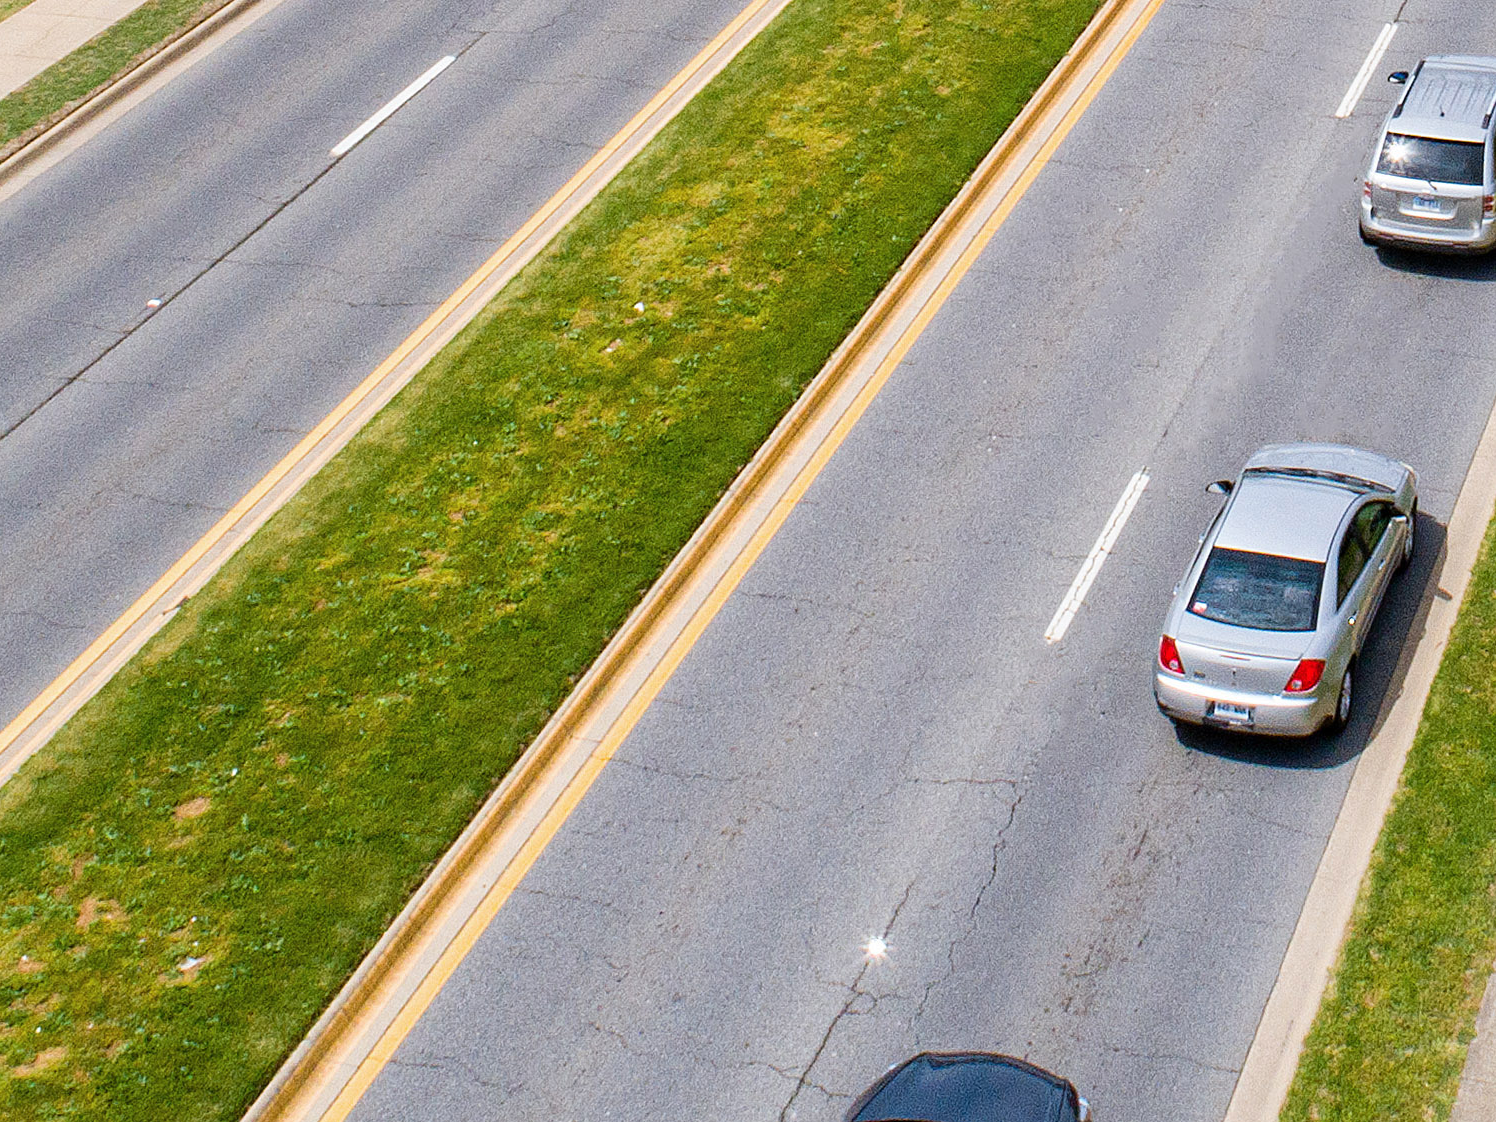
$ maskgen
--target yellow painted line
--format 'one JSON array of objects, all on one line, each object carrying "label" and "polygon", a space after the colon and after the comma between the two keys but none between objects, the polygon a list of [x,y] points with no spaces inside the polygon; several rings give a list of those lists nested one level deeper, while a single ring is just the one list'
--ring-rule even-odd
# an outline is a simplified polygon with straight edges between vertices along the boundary
[{"label": "yellow painted line", "polygon": [[1047,163],[1164,2],[1150,1],[997,207],[888,352],[762,522],[564,790],[395,1016],[322,1117],[320,1122],[343,1122],[389,1061],[595,781],[842,443]]},{"label": "yellow painted line", "polygon": [[[0,732],[0,758],[61,698],[99,664],[112,647],[154,611],[163,615],[171,609],[161,603],[170,590],[232,533],[244,518],[315,452],[317,446],[364,403],[399,366],[411,357],[475,291],[500,269],[616,155],[754,18],[768,7],[785,0],[753,0],[678,73],[553,196],[285,456]],[[31,750],[40,747],[69,714],[55,716]],[[18,768],[23,759],[10,759],[0,769],[0,783]]]}]

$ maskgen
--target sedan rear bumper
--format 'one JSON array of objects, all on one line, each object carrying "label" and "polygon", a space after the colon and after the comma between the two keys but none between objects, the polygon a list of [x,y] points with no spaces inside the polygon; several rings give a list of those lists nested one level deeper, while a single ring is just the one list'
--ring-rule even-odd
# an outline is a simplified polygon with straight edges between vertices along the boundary
[{"label": "sedan rear bumper", "polygon": [[[1281,694],[1259,694],[1191,682],[1160,670],[1155,672],[1154,692],[1159,709],[1173,719],[1190,723],[1262,735],[1285,736],[1308,736],[1317,731],[1333,714],[1336,699],[1323,684],[1317,692],[1301,697],[1288,697]],[[1249,711],[1251,718],[1244,720],[1217,715],[1214,706],[1218,704],[1241,707]]]}]

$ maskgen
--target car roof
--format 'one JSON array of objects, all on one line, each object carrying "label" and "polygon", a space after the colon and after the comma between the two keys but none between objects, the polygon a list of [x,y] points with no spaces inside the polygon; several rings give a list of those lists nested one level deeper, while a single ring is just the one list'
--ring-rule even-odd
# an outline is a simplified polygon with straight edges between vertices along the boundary
[{"label": "car roof", "polygon": [[1074,1122],[1073,1090],[1066,1081],[1025,1061],[996,1054],[970,1052],[966,1053],[922,1053],[889,1071],[855,1106],[849,1117],[855,1122],[914,1120],[921,1122]]},{"label": "car roof", "polygon": [[1456,141],[1481,142],[1489,129],[1496,98],[1496,59],[1473,56],[1431,56],[1424,60],[1389,122],[1389,131]]},{"label": "car roof", "polygon": [[1318,479],[1253,473],[1245,474],[1234,489],[1226,515],[1213,546],[1323,562],[1328,559],[1336,532],[1348,508],[1364,493],[1346,485]]}]

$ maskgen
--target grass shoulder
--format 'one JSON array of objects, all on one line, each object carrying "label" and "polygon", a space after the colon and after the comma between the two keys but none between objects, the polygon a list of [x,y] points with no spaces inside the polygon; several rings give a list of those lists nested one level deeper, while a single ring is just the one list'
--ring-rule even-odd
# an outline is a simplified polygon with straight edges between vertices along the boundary
[{"label": "grass shoulder", "polygon": [[1310,1034],[1282,1116],[1285,1122],[1423,1122],[1450,1117],[1480,1001],[1496,958],[1496,524],[1491,524],[1405,766],[1401,785],[1373,855],[1333,979]]}]

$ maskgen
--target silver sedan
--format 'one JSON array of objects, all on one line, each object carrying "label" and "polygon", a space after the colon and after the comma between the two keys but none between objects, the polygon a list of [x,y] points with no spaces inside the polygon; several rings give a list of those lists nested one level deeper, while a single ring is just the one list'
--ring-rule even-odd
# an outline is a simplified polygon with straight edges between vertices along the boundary
[{"label": "silver sedan", "polygon": [[1206,489],[1228,497],[1205,533],[1166,615],[1153,677],[1159,708],[1173,720],[1272,735],[1309,735],[1323,727],[1344,728],[1351,714],[1356,660],[1392,577],[1412,557],[1417,505],[1415,473],[1407,465],[1372,452],[1335,444],[1281,444],[1262,447],[1250,458],[1236,482],[1220,480]]}]

